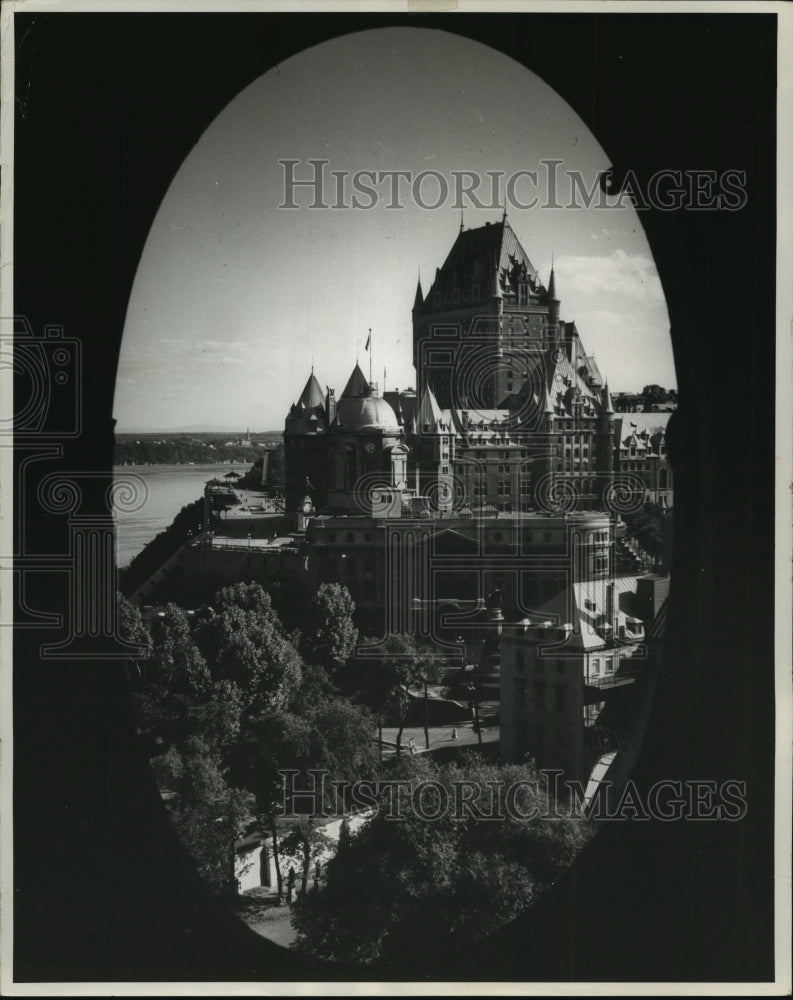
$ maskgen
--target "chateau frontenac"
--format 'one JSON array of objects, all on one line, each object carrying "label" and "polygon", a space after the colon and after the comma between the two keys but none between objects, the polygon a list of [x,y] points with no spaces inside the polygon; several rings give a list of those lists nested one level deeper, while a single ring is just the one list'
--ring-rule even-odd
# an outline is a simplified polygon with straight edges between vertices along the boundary
[{"label": "chateau frontenac", "polygon": [[588,354],[574,322],[563,321],[553,268],[546,287],[505,217],[499,222],[461,231],[425,296],[419,281],[412,310],[413,348],[416,388],[380,392],[356,364],[339,398],[329,386],[324,391],[313,371],[285,421],[286,509],[296,511],[308,497],[315,512],[394,518],[443,515],[482,516],[613,510],[615,496],[630,494],[666,507],[672,507],[672,480],[666,457],[665,430],[670,413],[615,414],[609,389],[592,354]]},{"label": "chateau frontenac", "polygon": [[569,778],[598,782],[630,763],[639,708],[661,656],[669,578],[666,564],[674,489],[666,449],[669,395],[657,385],[615,400],[574,322],[563,320],[553,268],[544,284],[506,218],[474,229],[462,229],[425,295],[419,280],[412,306],[414,389],[380,391],[356,364],[340,393],[320,383],[313,370],[285,419],[282,481],[280,460],[256,465],[240,483],[231,474],[206,484],[203,529],[136,591],[136,600],[153,602],[175,587],[210,580],[217,587],[244,579],[293,588],[298,605],[328,581],[343,584],[352,596],[367,658],[391,635],[414,635],[430,641],[458,670],[448,687],[454,699],[486,704],[505,760],[521,761],[529,752],[540,767],[561,768]]}]

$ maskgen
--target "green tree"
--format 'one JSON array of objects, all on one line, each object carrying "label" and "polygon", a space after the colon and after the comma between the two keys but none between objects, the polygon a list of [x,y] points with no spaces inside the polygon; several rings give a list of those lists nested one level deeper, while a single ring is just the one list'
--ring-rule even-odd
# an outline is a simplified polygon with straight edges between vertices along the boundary
[{"label": "green tree", "polygon": [[214,680],[224,679],[235,684],[241,693],[245,710],[249,713],[286,708],[299,687],[302,677],[302,659],[286,634],[268,596],[258,584],[238,584],[233,587],[223,589],[215,596],[214,609],[200,629],[199,640],[209,662]]},{"label": "green tree", "polygon": [[377,657],[365,658],[358,664],[358,679],[362,689],[358,696],[376,710],[381,720],[395,722],[398,727],[396,746],[396,754],[399,759],[402,753],[402,736],[412,699],[411,688],[417,687],[423,689],[424,699],[425,746],[429,747],[428,706],[428,685],[440,679],[446,661],[430,645],[419,646],[413,636],[394,633],[385,640],[383,654]]},{"label": "green tree", "polygon": [[301,893],[307,893],[309,876],[312,869],[312,861],[315,857],[318,850],[327,847],[329,839],[325,831],[317,825],[310,815],[299,820],[282,840],[282,850],[288,854],[298,854],[300,858],[301,872]]},{"label": "green tree", "polygon": [[283,769],[297,769],[308,753],[311,736],[309,722],[283,709],[276,709],[265,713],[249,722],[236,748],[236,772],[240,783],[251,791],[254,799],[254,810],[259,827],[270,833],[277,881],[278,902],[282,902],[284,890],[280,841],[281,827],[280,819],[286,807],[284,781],[281,773]]},{"label": "green tree", "polygon": [[[280,898],[283,889],[281,868],[280,816],[293,810],[293,804],[287,797],[287,787],[316,789],[319,796],[318,809],[333,811],[338,805],[331,781],[348,782],[375,776],[378,761],[374,740],[374,720],[368,711],[341,698],[321,699],[311,706],[303,716],[287,710],[268,711],[251,721],[242,735],[238,748],[235,775],[235,782],[250,789],[255,797],[257,814],[263,827],[272,835]],[[292,832],[290,844],[300,843],[303,856],[303,872],[306,879],[313,847],[319,842],[305,815],[305,825]],[[325,798],[321,796],[314,778],[307,773],[317,769],[326,771],[329,780],[324,786]],[[285,769],[295,772],[288,787],[281,772]]]},{"label": "green tree", "polygon": [[180,752],[174,748],[153,763],[161,789],[174,793],[169,808],[177,832],[195,863],[199,874],[215,892],[222,894],[237,892],[235,872],[235,843],[250,825],[252,800],[250,794],[230,786],[217,756],[198,737],[191,737]]},{"label": "green tree", "polygon": [[[451,935],[456,947],[462,947],[516,917],[567,868],[588,837],[587,823],[578,816],[554,817],[536,770],[530,766],[503,766],[486,763],[472,755],[462,762],[438,767],[425,760],[405,762],[402,766],[415,787],[429,779],[445,790],[447,809],[442,813],[443,794],[426,787],[421,800],[405,793],[398,819],[389,818],[383,809],[340,846],[326,867],[324,885],[317,891],[300,897],[293,913],[301,947],[324,959],[397,967],[407,953],[418,961],[430,962],[433,954]],[[486,813],[492,812],[493,785],[504,790],[515,785],[512,810],[504,809],[501,822],[484,821],[468,810],[455,818],[455,790],[462,781],[474,792],[471,803]],[[416,802],[422,801],[424,812],[417,811]]]},{"label": "green tree", "polygon": [[645,412],[652,412],[655,405],[665,402],[669,399],[669,394],[666,389],[656,384],[651,384],[644,387],[641,394]]},{"label": "green tree", "polygon": [[171,694],[180,694],[192,699],[199,699],[207,694],[211,680],[205,659],[193,640],[188,617],[182,609],[173,604],[168,604],[161,616],[154,619],[152,626],[152,654],[146,669],[147,680]]},{"label": "green tree", "polygon": [[260,612],[268,615],[273,611],[272,599],[261,584],[255,581],[247,583],[240,582],[221,588],[215,595],[213,603],[216,609],[224,609],[235,607],[248,611]]},{"label": "green tree", "polygon": [[331,676],[345,667],[354,653],[358,632],[353,620],[355,605],[346,587],[338,583],[322,583],[318,589],[309,606],[302,634],[302,652],[307,659],[322,666]]},{"label": "green tree", "polygon": [[132,685],[132,699],[140,737],[149,743],[150,753],[156,753],[167,748],[173,742],[182,743],[196,728],[190,716],[194,707],[208,698],[212,690],[212,683],[206,663],[193,639],[188,618],[180,608],[169,603],[161,617],[154,619],[151,632],[151,654],[147,660],[139,661]]},{"label": "green tree", "polygon": [[152,641],[150,633],[144,622],[139,607],[117,592],[116,599],[117,603],[116,608],[119,636],[128,643],[143,645],[146,649],[137,660],[144,660],[150,655]]}]

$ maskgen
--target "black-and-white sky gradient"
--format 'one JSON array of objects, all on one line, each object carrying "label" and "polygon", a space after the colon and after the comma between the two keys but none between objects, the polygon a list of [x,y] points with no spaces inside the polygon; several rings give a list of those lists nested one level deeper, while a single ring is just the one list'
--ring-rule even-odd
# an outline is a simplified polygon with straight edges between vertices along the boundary
[{"label": "black-and-white sky gradient", "polygon": [[[544,195],[545,161],[558,160],[563,184],[568,170],[580,172],[589,189],[610,161],[582,121],[556,93],[522,66],[486,46],[446,32],[417,28],[384,28],[342,37],[309,49],[268,72],[248,87],[212,122],[173,180],[150,231],[129,303],[114,406],[118,430],[171,430],[186,427],[280,429],[313,364],[320,382],[341,391],[356,359],[369,366],[364,346],[370,326],[373,332],[373,376],[382,386],[385,367],[388,388],[413,386],[411,309],[419,270],[425,293],[460,229],[460,210],[454,207],[453,171],[473,171],[484,177],[479,198],[489,200],[488,171],[538,171],[538,194]],[[667,311],[652,257],[637,213],[632,207],[548,208],[541,203],[527,210],[507,204],[509,221],[546,285],[553,256],[562,319],[573,320],[613,391],[640,390],[647,383],[676,386]],[[418,206],[406,186],[402,209],[389,209],[388,186],[377,185],[380,196],[372,209],[309,209],[310,192],[296,191],[297,209],[284,209],[284,160],[299,160],[294,176],[309,177],[311,159],[328,160],[326,171],[437,171],[450,180],[450,196],[434,211]],[[466,207],[464,221],[470,227],[501,219],[501,209]],[[532,193],[525,178],[514,187],[517,199],[527,202]],[[437,200],[437,184],[421,187],[425,202]],[[325,201],[333,204],[336,190],[328,184]],[[557,201],[569,203],[566,186]]]}]

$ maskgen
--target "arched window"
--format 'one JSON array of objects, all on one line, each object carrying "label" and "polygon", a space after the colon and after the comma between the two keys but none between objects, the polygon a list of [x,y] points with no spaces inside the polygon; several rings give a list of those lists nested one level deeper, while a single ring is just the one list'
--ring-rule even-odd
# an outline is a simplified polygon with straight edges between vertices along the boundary
[{"label": "arched window", "polygon": [[659,489],[666,489],[668,484],[668,472],[666,468],[659,469]]}]

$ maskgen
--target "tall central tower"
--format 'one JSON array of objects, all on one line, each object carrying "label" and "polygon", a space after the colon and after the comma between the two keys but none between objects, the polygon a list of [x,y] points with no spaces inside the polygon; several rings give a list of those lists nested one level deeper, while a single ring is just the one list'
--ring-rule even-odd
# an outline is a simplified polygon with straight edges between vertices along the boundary
[{"label": "tall central tower", "polygon": [[419,282],[413,308],[413,359],[417,374],[419,400],[429,384],[440,407],[500,408],[509,397],[518,395],[530,376],[529,368],[551,344],[558,331],[558,306],[552,289],[545,288],[505,216],[501,221],[466,231],[463,227],[425,297]]}]

